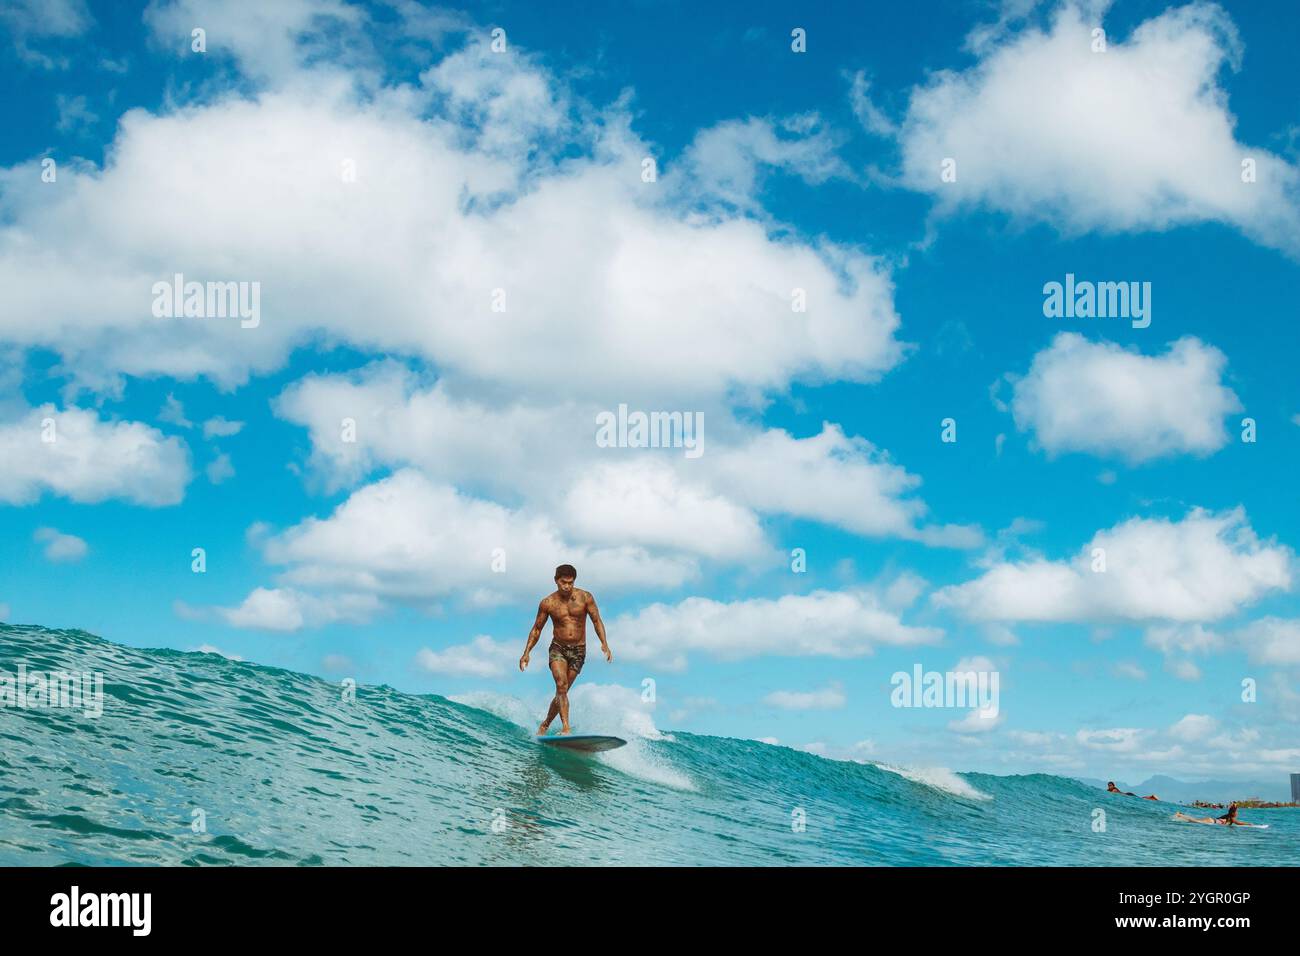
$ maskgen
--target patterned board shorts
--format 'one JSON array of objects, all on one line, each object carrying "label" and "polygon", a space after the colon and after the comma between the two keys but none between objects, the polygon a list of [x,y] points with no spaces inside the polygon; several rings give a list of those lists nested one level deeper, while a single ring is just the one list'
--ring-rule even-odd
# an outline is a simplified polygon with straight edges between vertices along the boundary
[{"label": "patterned board shorts", "polygon": [[581,670],[585,661],[586,643],[572,645],[553,642],[549,648],[548,661],[563,660],[569,668],[573,670],[576,676]]}]

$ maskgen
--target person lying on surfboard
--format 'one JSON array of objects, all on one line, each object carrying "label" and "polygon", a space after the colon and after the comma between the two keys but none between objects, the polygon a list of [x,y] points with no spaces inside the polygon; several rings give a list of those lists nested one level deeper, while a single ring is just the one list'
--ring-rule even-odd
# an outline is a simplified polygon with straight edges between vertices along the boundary
[{"label": "person lying on surfboard", "polygon": [[612,654],[607,643],[605,628],[593,595],[585,590],[575,588],[576,570],[572,565],[562,564],[556,568],[555,577],[557,591],[542,599],[519,666],[521,671],[527,669],[531,650],[537,642],[548,616],[552,623],[552,642],[548,651],[549,666],[555,682],[556,692],[545,719],[539,726],[537,735],[544,736],[558,713],[562,722],[561,734],[570,734],[568,691],[584,667],[586,648],[586,619],[591,618],[607,662],[612,662]]},{"label": "person lying on surfboard", "polygon": [[[1107,783],[1107,792],[1130,796],[1136,796],[1136,794],[1119,790],[1113,781]],[[1141,799],[1158,801],[1158,798],[1154,795],[1149,795]]]},{"label": "person lying on surfboard", "polygon": [[1177,816],[1188,821],[1209,824],[1215,824],[1231,826],[1262,827],[1263,825],[1248,823],[1237,819],[1238,807],[1234,801],[1229,807],[1227,813],[1218,817],[1194,818],[1180,812]]}]

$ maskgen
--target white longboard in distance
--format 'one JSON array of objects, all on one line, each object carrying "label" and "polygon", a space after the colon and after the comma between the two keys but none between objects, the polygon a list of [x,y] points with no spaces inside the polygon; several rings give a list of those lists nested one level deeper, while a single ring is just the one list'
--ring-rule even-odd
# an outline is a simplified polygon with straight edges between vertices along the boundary
[{"label": "white longboard in distance", "polygon": [[551,735],[535,736],[535,740],[540,744],[561,749],[583,752],[597,752],[615,749],[626,745],[627,741],[619,737],[602,735]]}]

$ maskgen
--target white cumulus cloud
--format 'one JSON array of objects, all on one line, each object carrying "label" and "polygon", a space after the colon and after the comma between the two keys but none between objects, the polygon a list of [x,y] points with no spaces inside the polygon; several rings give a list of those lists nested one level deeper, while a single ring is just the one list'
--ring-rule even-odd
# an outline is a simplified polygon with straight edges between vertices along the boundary
[{"label": "white cumulus cloud", "polygon": [[[432,481],[413,469],[407,469],[355,491],[326,518],[310,518],[278,534],[264,536],[259,542],[268,563],[286,567],[279,577],[286,586],[306,590],[366,594],[377,600],[429,606],[446,598],[466,607],[482,607],[536,596],[539,590],[551,587],[555,566],[563,561],[578,567],[579,583],[598,593],[631,588],[676,587],[698,571],[690,557],[656,557],[637,547],[593,548],[568,544],[557,526],[544,517],[459,493],[454,487]],[[501,558],[500,570],[493,570],[498,553]]]},{"label": "white cumulus cloud", "polygon": [[508,645],[485,635],[479,635],[467,644],[455,645],[436,651],[426,647],[417,652],[415,660],[417,666],[428,673],[452,676],[491,678],[503,676],[516,667],[521,651],[521,646]]},{"label": "white cumulus cloud", "polygon": [[1217,620],[1232,614],[1273,591],[1290,588],[1293,554],[1288,547],[1260,540],[1248,523],[1243,508],[1218,513],[1195,508],[1180,521],[1135,518],[1098,533],[1073,559],[1061,561],[1038,559],[997,564],[972,581],[943,588],[934,595],[935,602],[976,620],[1021,621],[1095,621],[1116,620],[1190,622]]},{"label": "white cumulus cloud", "polygon": [[[317,627],[340,620],[359,622],[368,619],[378,608],[376,599],[370,594],[342,593],[329,597],[322,597],[288,588],[270,588],[258,587],[251,592],[239,606],[214,608],[216,615],[233,627],[284,632],[292,632],[307,627]],[[183,612],[181,616],[193,616]]]},{"label": "white cumulus cloud", "polygon": [[1239,645],[1244,648],[1252,660],[1259,663],[1287,666],[1300,666],[1300,620],[1279,618],[1270,616],[1251,622],[1237,631],[1234,636]]},{"label": "white cumulus cloud", "polygon": [[802,692],[798,691],[776,690],[764,696],[763,701],[772,706],[788,710],[826,710],[842,708],[847,701],[842,687],[836,683],[818,690]]},{"label": "white cumulus cloud", "polygon": [[907,625],[875,595],[866,591],[817,591],[804,595],[787,595],[777,598],[755,598],[726,602],[692,596],[672,606],[657,602],[632,614],[621,615],[610,624],[610,633],[619,635],[620,655],[629,661],[649,662],[668,671],[685,669],[688,653],[704,653],[721,660],[735,660],[757,656],[826,656],[843,659],[868,655],[878,646],[911,646],[938,643],[944,634],[939,628]]},{"label": "white cumulus cloud", "polygon": [[75,562],[85,557],[89,550],[86,541],[76,536],[63,533],[52,527],[40,527],[34,533],[33,540],[44,545],[43,552],[46,559],[53,562]]},{"label": "white cumulus cloud", "polygon": [[[912,92],[904,117],[895,127],[870,108],[863,84],[855,85],[855,108],[875,132],[896,137],[901,153],[901,181],[938,199],[943,210],[982,207],[1006,212],[1023,219],[1050,222],[1067,233],[1161,230],[1180,225],[1213,222],[1229,223],[1257,242],[1300,254],[1300,169],[1267,149],[1238,140],[1221,72],[1242,66],[1243,46],[1231,18],[1222,6],[1198,1],[1170,9],[1140,23],[1127,37],[1109,30],[1104,52],[1094,52],[1093,29],[1104,25],[1100,13],[1107,5],[1066,1],[1057,5],[1048,27],[985,30],[971,42],[978,61],[965,69],[938,71]],[[956,160],[956,181],[940,181],[941,161]],[[1254,162],[1254,182],[1243,181],[1243,161]]]},{"label": "white cumulus cloud", "polygon": [[117,498],[152,507],[179,503],[192,476],[188,447],[181,441],[140,422],[103,420],[90,410],[75,408],[58,409],[47,403],[0,424],[0,501],[12,504],[30,504],[46,492],[86,504]]},{"label": "white cumulus cloud", "polygon": [[1224,417],[1243,408],[1235,394],[1221,382],[1227,360],[1222,352],[1190,336],[1177,340],[1163,355],[1146,356],[1109,342],[1091,342],[1076,333],[1059,333],[1050,345],[1035,356],[1027,374],[1015,382],[1011,406],[1018,428],[1033,432],[1036,441],[1050,454],[1075,451],[1105,456],[1117,456],[1136,463],[1180,453],[1208,455],[1229,441]]}]

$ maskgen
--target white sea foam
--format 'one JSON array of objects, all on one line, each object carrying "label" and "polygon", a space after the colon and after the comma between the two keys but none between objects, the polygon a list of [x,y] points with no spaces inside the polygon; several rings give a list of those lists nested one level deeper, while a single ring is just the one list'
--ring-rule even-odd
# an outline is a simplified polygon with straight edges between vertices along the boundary
[{"label": "white sea foam", "polygon": [[[658,730],[653,721],[654,703],[643,701],[640,690],[619,685],[588,684],[575,687],[570,696],[573,733],[598,733],[620,736],[628,741],[628,746],[595,755],[597,759],[631,776],[676,789],[692,791],[698,789],[688,776],[672,766],[649,742],[673,742],[673,737]],[[491,691],[477,691],[450,698],[458,703],[484,710],[534,733],[549,704],[550,697],[540,695],[528,701]]]},{"label": "white sea foam", "polygon": [[894,773],[907,779],[954,795],[970,799],[989,800],[991,796],[978,790],[957,774],[949,769],[941,767],[917,768],[902,767],[880,763],[876,764],[879,769]]},{"label": "white sea foam", "polygon": [[541,720],[535,713],[535,709],[523,701],[515,697],[491,691],[475,691],[464,694],[451,696],[447,698],[462,705],[482,710],[515,724],[535,730],[536,726]]}]

